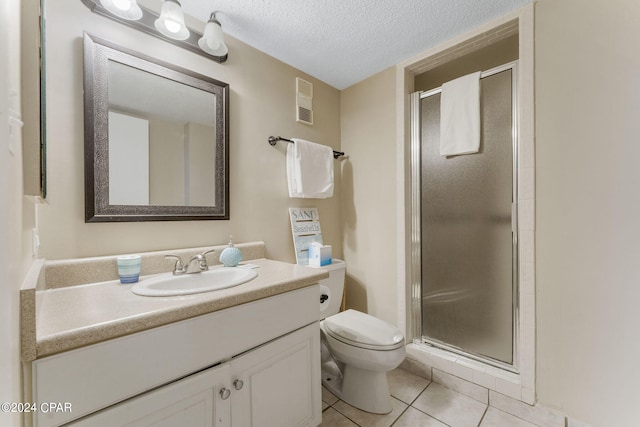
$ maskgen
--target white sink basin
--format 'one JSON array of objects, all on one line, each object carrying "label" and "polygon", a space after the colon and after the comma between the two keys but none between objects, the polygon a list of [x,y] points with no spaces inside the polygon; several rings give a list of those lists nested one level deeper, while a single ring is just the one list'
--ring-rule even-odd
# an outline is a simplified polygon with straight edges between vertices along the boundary
[{"label": "white sink basin", "polygon": [[232,267],[218,267],[201,273],[178,275],[166,274],[142,280],[132,287],[132,292],[138,295],[147,296],[175,296],[192,294],[206,292],[228,288],[242,284],[254,279],[258,275],[256,271],[252,269]]}]

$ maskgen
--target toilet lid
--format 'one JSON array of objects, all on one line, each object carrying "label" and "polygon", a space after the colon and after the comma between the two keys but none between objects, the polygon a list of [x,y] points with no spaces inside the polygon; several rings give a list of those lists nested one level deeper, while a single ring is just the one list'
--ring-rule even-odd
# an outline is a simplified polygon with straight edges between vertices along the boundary
[{"label": "toilet lid", "polygon": [[383,350],[391,350],[401,347],[404,343],[404,338],[402,332],[395,327],[381,320],[367,314],[354,310],[350,309],[329,317],[324,320],[325,331],[334,338],[351,345],[364,348]]}]

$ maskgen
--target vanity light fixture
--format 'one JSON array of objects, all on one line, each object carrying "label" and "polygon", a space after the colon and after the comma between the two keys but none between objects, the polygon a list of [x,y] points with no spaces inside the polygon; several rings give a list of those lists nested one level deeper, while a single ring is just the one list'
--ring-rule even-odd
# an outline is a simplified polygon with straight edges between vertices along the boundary
[{"label": "vanity light fixture", "polygon": [[176,0],[164,0],[159,18],[154,23],[156,29],[165,36],[171,39],[178,40],[185,40],[189,38],[190,33],[184,22],[184,15],[180,3]]},{"label": "vanity light fixture", "polygon": [[100,0],[100,2],[105,9],[114,15],[120,18],[127,20],[131,20],[135,21],[141,19],[143,15],[141,8],[137,5],[137,0]]},{"label": "vanity light fixture", "polygon": [[215,17],[216,12],[212,12],[205,27],[203,36],[198,41],[199,47],[205,52],[213,56],[222,57],[228,53],[228,48],[224,42],[224,34],[222,30],[220,22]]},{"label": "vanity light fixture", "polygon": [[[156,1],[153,10],[144,5],[150,1],[141,0],[141,5],[137,4],[140,0],[79,0],[93,12],[114,21],[152,36],[196,54],[220,63],[226,62],[228,58],[228,48],[224,41],[224,35],[220,23],[216,17],[218,11],[211,13],[210,17],[204,28],[203,34],[197,30],[189,29],[185,24],[185,18],[180,2],[176,0],[164,0],[160,3]],[[157,8],[161,4],[160,12]]]}]

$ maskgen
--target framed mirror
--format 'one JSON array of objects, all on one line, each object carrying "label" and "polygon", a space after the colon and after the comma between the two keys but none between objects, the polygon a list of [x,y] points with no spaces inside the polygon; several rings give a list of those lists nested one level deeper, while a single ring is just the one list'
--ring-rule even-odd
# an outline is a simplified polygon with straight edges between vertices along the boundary
[{"label": "framed mirror", "polygon": [[163,62],[118,46],[85,33],[84,39],[85,183],[85,222],[188,220],[229,219],[228,125],[229,93],[228,84],[174,65]]}]

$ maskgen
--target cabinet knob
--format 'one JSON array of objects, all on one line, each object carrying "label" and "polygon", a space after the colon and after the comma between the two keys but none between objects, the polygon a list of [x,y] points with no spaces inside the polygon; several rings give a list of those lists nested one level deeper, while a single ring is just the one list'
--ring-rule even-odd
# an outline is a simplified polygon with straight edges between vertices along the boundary
[{"label": "cabinet knob", "polygon": [[228,389],[223,387],[219,392],[222,399],[223,400],[225,400],[229,398],[231,393],[232,392]]},{"label": "cabinet knob", "polygon": [[236,379],[235,381],[234,379],[233,385],[236,390],[241,390],[243,387],[244,383],[242,380],[238,379]]}]

